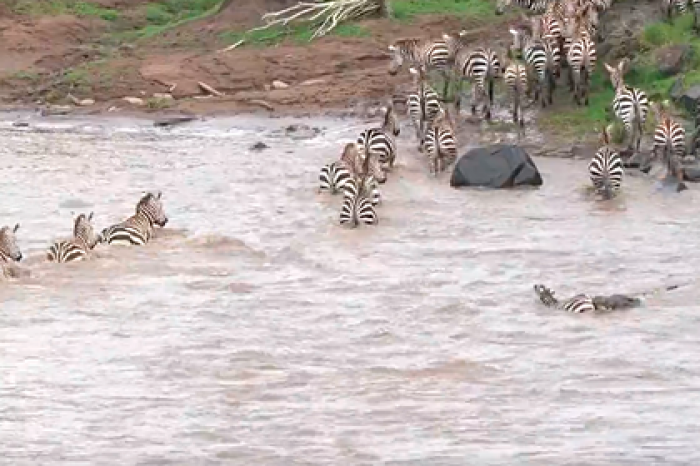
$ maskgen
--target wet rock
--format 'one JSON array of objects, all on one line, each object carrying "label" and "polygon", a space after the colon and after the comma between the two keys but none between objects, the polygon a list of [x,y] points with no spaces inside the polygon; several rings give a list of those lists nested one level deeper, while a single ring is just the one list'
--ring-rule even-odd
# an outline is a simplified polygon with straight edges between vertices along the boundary
[{"label": "wet rock", "polygon": [[279,80],[274,80],[271,85],[273,89],[285,89],[289,87],[289,84]]},{"label": "wet rock", "polygon": [[255,151],[261,151],[265,149],[269,148],[269,146],[263,142],[259,141],[258,141],[250,147],[250,150]]},{"label": "wet rock", "polygon": [[688,113],[693,114],[695,113],[697,105],[700,100],[700,85],[694,85],[687,89],[682,92],[678,100],[679,105],[683,107]]},{"label": "wet rock", "polygon": [[679,100],[683,93],[684,87],[683,78],[679,76],[674,82],[669,92],[671,99],[675,101]]},{"label": "wet rock", "polygon": [[25,121],[16,121],[12,123],[12,126],[17,127],[29,127],[29,123]]},{"label": "wet rock", "polygon": [[42,109],[40,113],[41,116],[45,116],[66,115],[72,113],[74,107],[67,105],[52,105]]},{"label": "wet rock", "polygon": [[680,73],[683,69],[690,55],[691,49],[689,45],[681,44],[677,44],[660,48],[654,54],[657,67],[662,74],[666,76],[672,76]]},{"label": "wet rock", "polygon": [[153,125],[157,127],[167,127],[185,123],[193,121],[197,119],[197,117],[192,115],[179,115],[175,116],[164,117],[153,121]]},{"label": "wet rock", "polygon": [[137,97],[127,96],[122,98],[122,100],[132,105],[139,106],[141,106],[145,105],[145,101],[141,98]]},{"label": "wet rock", "polygon": [[285,134],[289,137],[293,139],[310,139],[315,137],[322,131],[318,128],[314,127],[310,127],[304,124],[293,124],[285,127]]},{"label": "wet rock", "polygon": [[470,150],[459,159],[454,168],[451,180],[451,187],[474,186],[496,188],[508,188],[520,186],[541,186],[543,182],[538,169],[526,151],[520,147],[513,145],[498,144]]}]

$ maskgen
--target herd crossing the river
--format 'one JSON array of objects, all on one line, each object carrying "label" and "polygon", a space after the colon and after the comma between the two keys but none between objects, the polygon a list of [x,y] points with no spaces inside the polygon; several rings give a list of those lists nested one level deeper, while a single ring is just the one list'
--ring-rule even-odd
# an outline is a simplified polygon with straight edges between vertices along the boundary
[{"label": "herd crossing the river", "polygon": [[[429,39],[408,38],[396,40],[388,46],[390,54],[389,74],[393,76],[406,67],[413,79],[412,90],[406,98],[407,115],[414,127],[419,151],[424,154],[431,174],[435,175],[447,169],[457,158],[458,140],[455,121],[460,113],[463,81],[471,82],[471,114],[476,115],[479,109],[486,122],[491,120],[496,84],[502,81],[512,105],[512,121],[517,125],[519,136],[525,133],[524,108],[528,97],[545,108],[553,103],[555,91],[563,69],[574,105],[588,106],[591,77],[596,68],[600,18],[611,7],[613,0],[496,0],[496,13],[501,14],[509,7],[520,7],[532,14],[528,18],[522,13],[520,25],[509,28],[510,42],[505,52],[494,45],[474,44],[467,31],[442,34],[441,38]],[[630,66],[630,59],[624,58],[615,64],[603,63],[615,94],[610,105],[627,138],[627,150],[625,156],[611,145],[608,127],[601,128],[601,148],[594,153],[588,166],[589,177],[596,193],[605,199],[615,197],[622,188],[626,161],[631,155],[640,154],[640,145],[649,113],[654,112],[656,126],[651,154],[642,164],[648,171],[651,161],[660,160],[669,172],[682,180],[681,161],[686,152],[686,135],[682,125],[673,119],[665,103],[652,103],[644,90],[626,85],[624,78]],[[320,190],[345,194],[340,219],[342,225],[378,224],[377,202],[362,203],[372,193],[379,199],[378,183],[384,183],[396,159],[399,128],[394,108],[391,102],[385,109],[383,126],[364,131],[352,148],[346,145],[342,158],[322,168],[320,176]],[[692,3],[696,17],[700,11],[700,0],[660,0],[670,22],[676,13],[685,14]],[[445,101],[451,82],[456,90],[453,108]],[[429,78],[432,73],[442,80],[442,96],[432,84]],[[362,168],[367,157],[369,170]]]},{"label": "herd crossing the river", "polygon": [[[135,209],[135,214],[124,221],[106,228],[99,235],[95,231],[92,223],[93,215],[92,211],[89,215],[80,214],[74,219],[73,237],[67,240],[57,241],[49,247],[46,257],[49,262],[64,263],[79,261],[88,258],[97,244],[101,243],[109,245],[144,245],[151,240],[154,234],[155,227],[164,227],[168,221],[161,199],[162,195],[158,193],[146,193],[138,202]],[[21,225],[17,224],[12,228],[5,226],[0,229],[0,279],[7,279],[16,278],[18,274],[17,266],[23,257],[19,247],[16,234]]]}]

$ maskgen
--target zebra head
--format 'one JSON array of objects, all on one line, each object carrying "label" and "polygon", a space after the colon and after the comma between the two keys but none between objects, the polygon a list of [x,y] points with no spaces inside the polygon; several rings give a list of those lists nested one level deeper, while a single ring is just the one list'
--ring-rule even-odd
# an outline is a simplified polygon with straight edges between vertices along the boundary
[{"label": "zebra head", "polygon": [[512,4],[512,0],[497,0],[495,10],[495,14],[498,15],[502,15],[505,11],[506,7],[510,6]]},{"label": "zebra head", "polygon": [[533,286],[534,290],[541,302],[547,306],[551,306],[556,305],[558,301],[554,296],[555,293],[552,290],[541,284],[537,284]]},{"label": "zebra head", "polygon": [[611,83],[616,91],[624,87],[624,74],[628,71],[630,60],[626,57],[619,62],[617,66],[612,66],[607,63],[604,63],[606,69],[609,75]]},{"label": "zebra head", "polygon": [[397,74],[399,70],[403,65],[404,61],[404,53],[403,55],[401,44],[395,43],[388,46],[389,51],[391,60],[389,66],[388,73],[393,76]]},{"label": "zebra head", "polygon": [[161,199],[162,193],[158,192],[158,194],[148,193],[143,196],[137,204],[136,209],[137,214],[141,213],[147,217],[152,224],[164,227],[168,221],[167,215],[166,217]]},{"label": "zebra head", "polygon": [[17,242],[16,235],[15,235],[20,226],[19,224],[16,224],[13,229],[8,226],[0,227],[0,257],[4,256],[16,262],[21,261],[23,257]]},{"label": "zebra head", "polygon": [[386,132],[393,134],[393,136],[398,136],[400,133],[400,127],[396,113],[392,103],[390,102],[386,109],[383,122],[382,129]]},{"label": "zebra head", "polygon": [[102,239],[101,235],[96,233],[92,224],[93,212],[88,215],[82,214],[75,218],[73,234],[75,238],[83,242],[89,249],[93,249]]}]

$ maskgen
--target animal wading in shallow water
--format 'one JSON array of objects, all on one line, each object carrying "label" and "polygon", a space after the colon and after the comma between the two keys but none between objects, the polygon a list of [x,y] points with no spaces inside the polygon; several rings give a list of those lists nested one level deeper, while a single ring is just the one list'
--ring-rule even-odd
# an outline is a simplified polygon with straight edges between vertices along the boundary
[{"label": "animal wading in shallow water", "polygon": [[683,174],[681,162],[685,154],[686,149],[685,130],[682,125],[675,121],[671,116],[666,103],[654,103],[651,107],[658,122],[654,134],[654,143],[652,153],[654,159],[661,159],[668,171],[668,175],[673,175],[681,181],[683,180]]},{"label": "animal wading in shallow water", "polygon": [[356,143],[347,143],[339,160],[326,165],[320,170],[319,181],[320,183],[319,192],[327,191],[332,194],[336,194],[343,191],[346,183],[356,174],[360,172],[362,163]]},{"label": "animal wading in shallow water", "polygon": [[615,91],[615,95],[613,101],[613,110],[617,118],[621,120],[629,137],[629,141],[628,148],[634,150],[637,154],[639,152],[643,129],[649,110],[649,101],[645,92],[639,89],[626,86],[623,78],[629,67],[629,58],[624,58],[615,66],[604,63],[606,69],[609,74],[611,82]]},{"label": "animal wading in shallow water", "polygon": [[165,214],[161,199],[161,191],[156,194],[150,193],[145,194],[139,201],[136,206],[136,213],[123,222],[104,229],[102,233],[102,242],[109,244],[132,245],[145,245],[153,237],[154,231],[154,226],[164,227],[169,220]]},{"label": "animal wading in shallow water", "polygon": [[0,230],[0,273],[0,279],[5,279],[16,278],[16,270],[14,265],[22,260],[22,254],[17,242],[16,233],[21,225],[17,224],[12,228],[4,225]]},{"label": "animal wading in shallow water", "polygon": [[[389,103],[384,112],[384,116],[382,126],[368,129],[362,132],[358,138],[357,141],[361,155],[369,160],[367,167],[372,167],[375,160],[379,162],[381,174],[375,177],[378,182],[382,183],[386,181],[385,169],[390,171],[395,163],[397,148],[395,139],[400,133],[400,128],[393,104]],[[369,173],[370,168],[367,168],[368,171],[362,173]]]},{"label": "animal wading in shallow water", "polygon": [[477,105],[483,100],[482,112],[487,122],[491,119],[494,96],[494,88],[495,80],[501,77],[501,61],[496,51],[487,47],[479,47],[471,51],[465,47],[458,52],[455,58],[455,72],[457,76],[458,99],[456,97],[457,110],[461,109],[461,82],[465,79],[473,80],[472,93],[471,111],[474,116],[477,112]]},{"label": "animal wading in shallow water", "polygon": [[504,74],[504,81],[509,91],[513,103],[512,120],[519,125],[520,134],[524,133],[524,125],[523,104],[525,100],[525,96],[529,93],[529,84],[526,64],[518,60],[510,60],[507,64]]},{"label": "animal wading in shallow water", "polygon": [[424,149],[429,161],[430,173],[436,176],[440,172],[444,171],[448,166],[456,160],[457,154],[457,147],[454,122],[449,107],[444,107],[439,113],[426,132],[423,143]]},{"label": "animal wading in shallow water", "polygon": [[412,75],[414,80],[414,91],[409,94],[407,100],[407,107],[408,113],[416,131],[416,137],[418,141],[419,150],[422,150],[422,143],[426,130],[437,116],[441,109],[440,99],[437,93],[429,84],[426,78],[424,70],[421,68],[417,69],[412,66],[409,71]]},{"label": "animal wading in shallow water", "polygon": [[369,158],[365,156],[362,173],[349,181],[345,186],[343,204],[342,202],[340,217],[340,225],[356,228],[359,224],[374,225],[378,224],[378,218],[372,196],[376,188],[376,182],[373,176],[368,174],[369,168]]},{"label": "animal wading in shallow water", "polygon": [[534,285],[534,290],[540,300],[545,306],[550,307],[568,312],[577,313],[591,312],[596,310],[593,300],[590,296],[583,294],[579,294],[573,297],[560,302],[554,295],[555,293],[550,289],[543,285]]},{"label": "animal wading in shallow water", "polygon": [[85,259],[96,245],[101,239],[99,235],[95,233],[92,223],[93,211],[88,216],[81,214],[77,216],[74,222],[73,237],[71,240],[67,240],[55,242],[49,249],[47,253],[47,260],[52,262],[63,263],[77,261]]},{"label": "animal wading in shallow water", "polygon": [[596,153],[588,165],[589,175],[597,194],[601,195],[605,199],[610,199],[617,195],[620,191],[624,175],[624,167],[619,153],[611,147],[607,130],[604,125],[602,132],[602,143],[604,144]]}]

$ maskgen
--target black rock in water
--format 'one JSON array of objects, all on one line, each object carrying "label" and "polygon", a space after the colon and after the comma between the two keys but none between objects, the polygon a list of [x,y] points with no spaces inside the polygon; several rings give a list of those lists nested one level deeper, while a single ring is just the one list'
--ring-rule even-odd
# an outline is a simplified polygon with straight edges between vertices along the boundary
[{"label": "black rock in water", "polygon": [[543,182],[540,172],[527,152],[519,146],[513,145],[497,144],[473,149],[461,156],[455,165],[451,180],[451,187],[474,186],[496,188],[510,188],[520,186],[541,186]]}]

